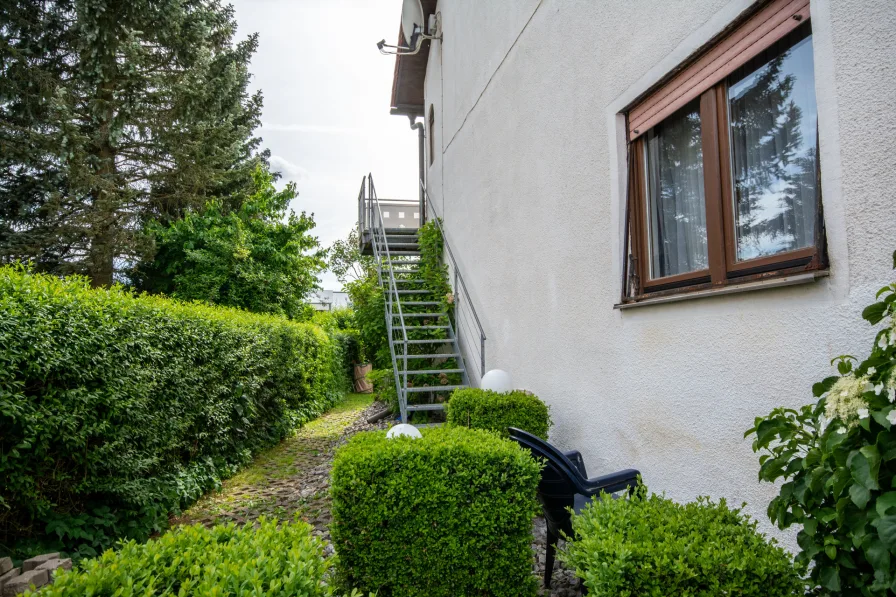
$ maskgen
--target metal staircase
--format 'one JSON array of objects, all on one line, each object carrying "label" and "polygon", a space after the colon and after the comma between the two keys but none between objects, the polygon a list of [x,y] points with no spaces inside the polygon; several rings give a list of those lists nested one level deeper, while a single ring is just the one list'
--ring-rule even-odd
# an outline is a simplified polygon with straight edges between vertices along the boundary
[{"label": "metal staircase", "polygon": [[[385,296],[385,317],[402,423],[412,422],[418,426],[434,425],[428,420],[419,423],[420,416],[412,417],[413,413],[443,411],[452,390],[470,386],[460,344],[450,317],[441,307],[443,297],[435,296],[424,287],[424,280],[419,277],[420,253],[417,228],[386,227],[383,206],[401,206],[398,200],[379,201],[371,175],[362,182],[359,204],[363,206],[359,215],[363,243],[368,242],[376,262],[378,279]],[[407,202],[410,209],[417,202]]]}]

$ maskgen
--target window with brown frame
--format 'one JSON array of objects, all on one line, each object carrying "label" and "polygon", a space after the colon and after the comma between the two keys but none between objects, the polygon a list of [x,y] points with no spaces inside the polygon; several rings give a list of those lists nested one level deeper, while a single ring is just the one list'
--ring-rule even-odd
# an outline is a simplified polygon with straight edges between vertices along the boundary
[{"label": "window with brown frame", "polygon": [[629,175],[624,302],[671,294],[701,290],[827,267],[822,213],[811,23],[809,19],[809,0],[776,0],[766,3],[627,111],[629,150]]},{"label": "window with brown frame", "polygon": [[434,161],[434,126],[435,122],[434,109],[433,105],[431,105],[429,111],[428,121],[429,129],[429,163],[431,167]]}]

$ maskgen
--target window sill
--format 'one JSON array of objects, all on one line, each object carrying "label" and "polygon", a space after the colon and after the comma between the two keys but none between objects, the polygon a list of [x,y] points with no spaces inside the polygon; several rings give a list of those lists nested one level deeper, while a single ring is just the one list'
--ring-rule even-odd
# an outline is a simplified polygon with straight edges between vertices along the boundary
[{"label": "window sill", "polygon": [[767,289],[807,284],[829,275],[829,270],[815,271],[785,276],[776,278],[730,285],[722,287],[678,294],[644,299],[640,301],[615,304],[614,309],[624,310],[634,308],[692,300],[711,297]]}]

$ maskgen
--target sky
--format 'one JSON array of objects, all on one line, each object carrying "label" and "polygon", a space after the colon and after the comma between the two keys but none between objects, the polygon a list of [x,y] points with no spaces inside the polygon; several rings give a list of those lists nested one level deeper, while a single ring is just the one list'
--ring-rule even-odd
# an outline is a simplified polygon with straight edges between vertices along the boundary
[{"label": "sky", "polygon": [[[389,115],[394,57],[381,55],[375,45],[381,38],[394,45],[400,22],[401,0],[233,0],[241,39],[258,32],[260,44],[251,66],[253,88],[261,89],[265,98],[260,134],[271,153],[271,167],[296,184],[299,195],[291,207],[297,212],[313,212],[317,226],[314,231],[324,247],[341,238],[345,238],[357,221],[357,197],[363,175],[372,172],[380,198],[416,198],[417,188],[417,132],[411,129],[407,117]],[[323,289],[338,290],[342,286],[329,271],[320,276]]]}]

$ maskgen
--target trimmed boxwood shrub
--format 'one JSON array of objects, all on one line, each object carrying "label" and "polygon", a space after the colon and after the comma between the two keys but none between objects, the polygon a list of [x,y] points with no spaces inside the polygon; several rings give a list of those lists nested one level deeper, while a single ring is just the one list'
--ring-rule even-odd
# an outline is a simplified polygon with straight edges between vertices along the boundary
[{"label": "trimmed boxwood shrub", "polygon": [[332,536],[338,556],[339,577],[348,585],[383,596],[454,597],[464,595],[527,597],[535,594],[537,582],[533,575],[532,522],[537,510],[535,493],[540,474],[540,465],[518,446],[489,432],[452,427],[425,429],[423,439],[399,438],[388,440],[382,432],[359,433],[337,452],[332,471]]},{"label": "trimmed boxwood shrub", "polygon": [[539,398],[529,393],[520,390],[504,393],[474,388],[462,388],[454,391],[447,405],[447,421],[452,424],[474,428],[492,430],[506,436],[508,427],[515,427],[529,432],[546,440],[552,422],[549,415],[548,408]]},{"label": "trimmed boxwood shrub", "polygon": [[151,532],[164,528],[169,513],[193,501],[251,459],[253,453],[282,439],[291,429],[320,413],[339,396],[341,363],[330,339],[318,327],[277,317],[193,303],[185,304],[157,296],[137,296],[121,288],[91,289],[86,279],[31,275],[18,268],[0,268],[0,543],[19,558],[35,551],[61,550],[91,556],[121,538],[145,539]]},{"label": "trimmed boxwood shrub", "polygon": [[592,502],[572,521],[576,539],[567,543],[559,557],[583,579],[592,597],[688,595],[694,597],[715,597],[721,595],[735,595],[745,597],[789,597],[803,594],[805,586],[788,553],[756,531],[756,524],[737,509],[728,509],[724,498],[716,504],[705,497],[683,505],[657,495],[647,496],[647,488],[640,486],[630,500],[606,497]]},{"label": "trimmed boxwood shrub", "polygon": [[320,539],[312,537],[310,524],[299,522],[278,525],[278,521],[261,519],[257,528],[251,525],[236,527],[233,523],[207,528],[199,525],[178,527],[157,539],[142,544],[132,541],[125,543],[119,551],[108,550],[99,558],[82,560],[75,570],[57,572],[54,583],[36,592],[26,593],[25,597],[68,597],[126,595],[178,595],[182,597],[221,595],[237,597],[327,597],[333,593],[324,581],[329,567],[324,559],[324,546]]}]

